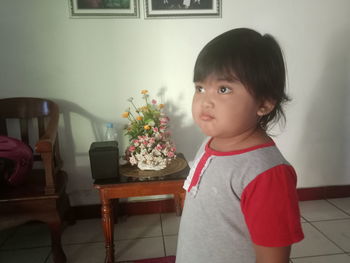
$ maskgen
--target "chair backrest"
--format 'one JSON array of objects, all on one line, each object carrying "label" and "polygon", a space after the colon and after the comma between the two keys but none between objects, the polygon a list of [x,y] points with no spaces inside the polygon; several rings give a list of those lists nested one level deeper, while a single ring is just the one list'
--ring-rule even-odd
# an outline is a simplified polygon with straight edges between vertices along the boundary
[{"label": "chair backrest", "polygon": [[45,132],[45,117],[49,117],[58,120],[59,114],[58,106],[53,102],[47,99],[35,98],[20,97],[16,98],[12,98],[0,99],[0,135],[8,135],[6,119],[19,119],[20,128],[22,141],[29,143],[28,123],[30,119],[37,118],[38,124],[39,138],[42,137]]},{"label": "chair backrest", "polygon": [[[14,125],[8,125],[10,121],[18,121],[19,132],[22,141],[30,145],[29,139],[32,136],[40,138],[35,144],[34,151],[34,161],[43,161],[45,172],[46,183],[47,187],[54,190],[55,186],[55,180],[54,175],[62,167],[62,162],[60,158],[57,140],[57,135],[59,115],[59,109],[57,104],[47,99],[24,97],[18,97],[14,98],[10,98],[0,99],[0,135],[10,136],[14,132],[8,128],[13,128]],[[34,125],[30,125],[34,118],[37,122],[37,131],[32,131]],[[30,132],[35,132],[38,133],[34,135]]]}]

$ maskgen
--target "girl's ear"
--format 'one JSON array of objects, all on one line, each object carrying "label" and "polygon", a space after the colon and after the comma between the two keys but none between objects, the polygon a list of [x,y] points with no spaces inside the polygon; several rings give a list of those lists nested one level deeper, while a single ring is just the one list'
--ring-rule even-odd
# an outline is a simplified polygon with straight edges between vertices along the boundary
[{"label": "girl's ear", "polygon": [[263,100],[257,112],[257,115],[261,117],[270,113],[275,108],[276,102],[274,100],[270,99],[267,99]]}]

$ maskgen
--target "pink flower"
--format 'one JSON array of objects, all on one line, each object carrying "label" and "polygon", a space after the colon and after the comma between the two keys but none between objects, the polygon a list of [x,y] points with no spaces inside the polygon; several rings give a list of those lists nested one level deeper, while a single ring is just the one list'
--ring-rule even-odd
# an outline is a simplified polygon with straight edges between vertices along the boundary
[{"label": "pink flower", "polygon": [[161,124],[165,124],[168,123],[169,120],[168,117],[162,117],[161,119],[160,117],[160,122]]},{"label": "pink flower", "polygon": [[156,149],[160,151],[161,149],[162,151],[162,147],[159,143],[156,147]]},{"label": "pink flower", "polygon": [[156,127],[154,127],[153,130],[154,132],[158,132],[158,128]]},{"label": "pink flower", "polygon": [[136,146],[130,146],[129,149],[130,152],[134,152],[136,148],[134,147]]},{"label": "pink flower", "polygon": [[170,151],[170,152],[167,153],[167,156],[170,158],[174,157],[174,153]]},{"label": "pink flower", "polygon": [[153,102],[151,103],[155,105],[156,103],[157,105],[157,101],[154,99],[153,98],[151,102]]}]

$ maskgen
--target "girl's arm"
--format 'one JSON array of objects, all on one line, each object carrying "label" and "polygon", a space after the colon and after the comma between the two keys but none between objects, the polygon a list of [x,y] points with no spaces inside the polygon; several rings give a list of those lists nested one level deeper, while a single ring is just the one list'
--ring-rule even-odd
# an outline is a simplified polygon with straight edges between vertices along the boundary
[{"label": "girl's arm", "polygon": [[267,247],[256,245],[254,243],[254,247],[256,255],[256,263],[288,263],[289,261],[291,246],[283,247]]}]

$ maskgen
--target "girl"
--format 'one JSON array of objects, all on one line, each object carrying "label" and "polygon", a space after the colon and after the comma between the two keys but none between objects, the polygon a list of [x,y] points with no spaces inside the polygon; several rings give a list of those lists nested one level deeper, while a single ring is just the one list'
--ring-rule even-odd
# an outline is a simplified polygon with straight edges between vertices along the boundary
[{"label": "girl", "polygon": [[285,68],[281,48],[271,35],[262,35],[250,29],[241,28],[232,30],[220,35],[208,43],[199,54],[195,66],[194,73],[195,93],[193,99],[192,112],[195,122],[210,139],[205,141],[196,155],[194,164],[184,185],[187,192],[179,233],[176,263],[288,263],[292,244],[303,239],[296,187],[296,175],[294,169],[284,158],[266,131],[270,124],[285,116],[281,105],[289,99],[285,93]]}]

